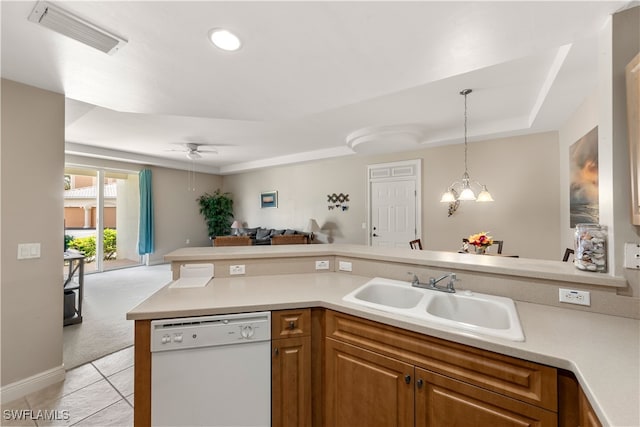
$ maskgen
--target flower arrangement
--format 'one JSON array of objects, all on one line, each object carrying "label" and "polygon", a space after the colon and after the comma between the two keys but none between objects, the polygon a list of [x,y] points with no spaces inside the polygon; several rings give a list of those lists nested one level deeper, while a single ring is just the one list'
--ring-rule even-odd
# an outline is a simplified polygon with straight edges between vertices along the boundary
[{"label": "flower arrangement", "polygon": [[469,239],[469,244],[474,246],[478,248],[485,248],[485,249],[493,244],[493,238],[486,232],[480,232],[480,233],[469,236],[468,241]]}]

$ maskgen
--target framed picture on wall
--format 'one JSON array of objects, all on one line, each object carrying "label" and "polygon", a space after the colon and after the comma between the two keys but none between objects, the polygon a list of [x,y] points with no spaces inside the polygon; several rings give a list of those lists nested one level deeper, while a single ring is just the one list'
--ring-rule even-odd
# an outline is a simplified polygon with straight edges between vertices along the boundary
[{"label": "framed picture on wall", "polygon": [[266,192],[262,192],[261,195],[261,208],[277,208],[278,204],[278,196],[277,191],[270,191]]},{"label": "framed picture on wall", "polygon": [[574,228],[577,223],[588,223],[597,224],[599,221],[599,190],[598,186],[599,178],[598,155],[598,128],[597,126],[570,146],[570,163],[569,167],[570,173],[570,187],[569,191],[570,199],[570,227]]}]

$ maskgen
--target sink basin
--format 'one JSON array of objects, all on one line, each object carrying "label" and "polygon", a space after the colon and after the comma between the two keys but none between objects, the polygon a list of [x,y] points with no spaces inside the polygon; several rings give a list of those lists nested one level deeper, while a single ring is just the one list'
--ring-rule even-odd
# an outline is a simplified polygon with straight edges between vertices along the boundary
[{"label": "sink basin", "polygon": [[477,293],[469,291],[461,291],[451,294],[428,289],[412,287],[411,283],[381,278],[374,278],[359,288],[346,295],[342,300],[355,304],[405,316],[474,333],[507,339],[515,341],[524,341],[524,336],[513,300],[503,297]]},{"label": "sink basin", "polygon": [[503,297],[476,293],[469,291],[464,291],[453,294],[436,294],[431,297],[425,306],[425,312],[434,321],[467,330],[517,341],[524,341],[524,337],[513,300]]},{"label": "sink basin", "polygon": [[497,329],[508,329],[510,325],[510,320],[507,307],[495,301],[489,300],[482,298],[475,298],[468,296],[452,294],[442,295],[434,295],[430,300],[426,307],[427,313],[437,317],[476,326]]},{"label": "sink basin", "polygon": [[375,279],[343,298],[348,301],[376,307],[377,308],[383,308],[388,307],[398,309],[408,309],[416,307],[423,298],[425,293],[417,289],[407,286],[407,282],[395,281],[387,279]]}]

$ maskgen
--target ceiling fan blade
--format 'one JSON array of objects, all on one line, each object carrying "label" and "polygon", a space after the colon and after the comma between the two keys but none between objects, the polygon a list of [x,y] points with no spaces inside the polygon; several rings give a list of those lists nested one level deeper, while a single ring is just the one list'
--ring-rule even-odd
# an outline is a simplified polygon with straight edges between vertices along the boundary
[{"label": "ceiling fan blade", "polygon": [[192,160],[198,159],[203,157],[195,150],[194,151],[190,151],[186,153],[186,157]]}]

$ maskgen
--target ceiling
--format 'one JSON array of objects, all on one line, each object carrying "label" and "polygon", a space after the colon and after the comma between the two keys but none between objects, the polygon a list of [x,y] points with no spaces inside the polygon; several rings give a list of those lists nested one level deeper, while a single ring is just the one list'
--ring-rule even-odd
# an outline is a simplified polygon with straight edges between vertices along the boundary
[{"label": "ceiling", "polygon": [[[462,142],[464,102],[460,89],[474,89],[468,97],[470,141],[558,129],[597,86],[598,35],[609,15],[630,5],[629,1],[455,2],[413,1],[224,2],[198,1],[62,1],[57,6],[129,40],[118,52],[108,55],[27,20],[36,1],[2,1],[1,77],[66,94],[66,153],[226,174],[270,166],[340,156],[389,152]],[[220,51],[207,40],[207,33],[213,27],[224,27],[238,34],[244,44],[238,52]],[[183,143],[211,144],[210,151],[192,163],[183,151]]]}]

